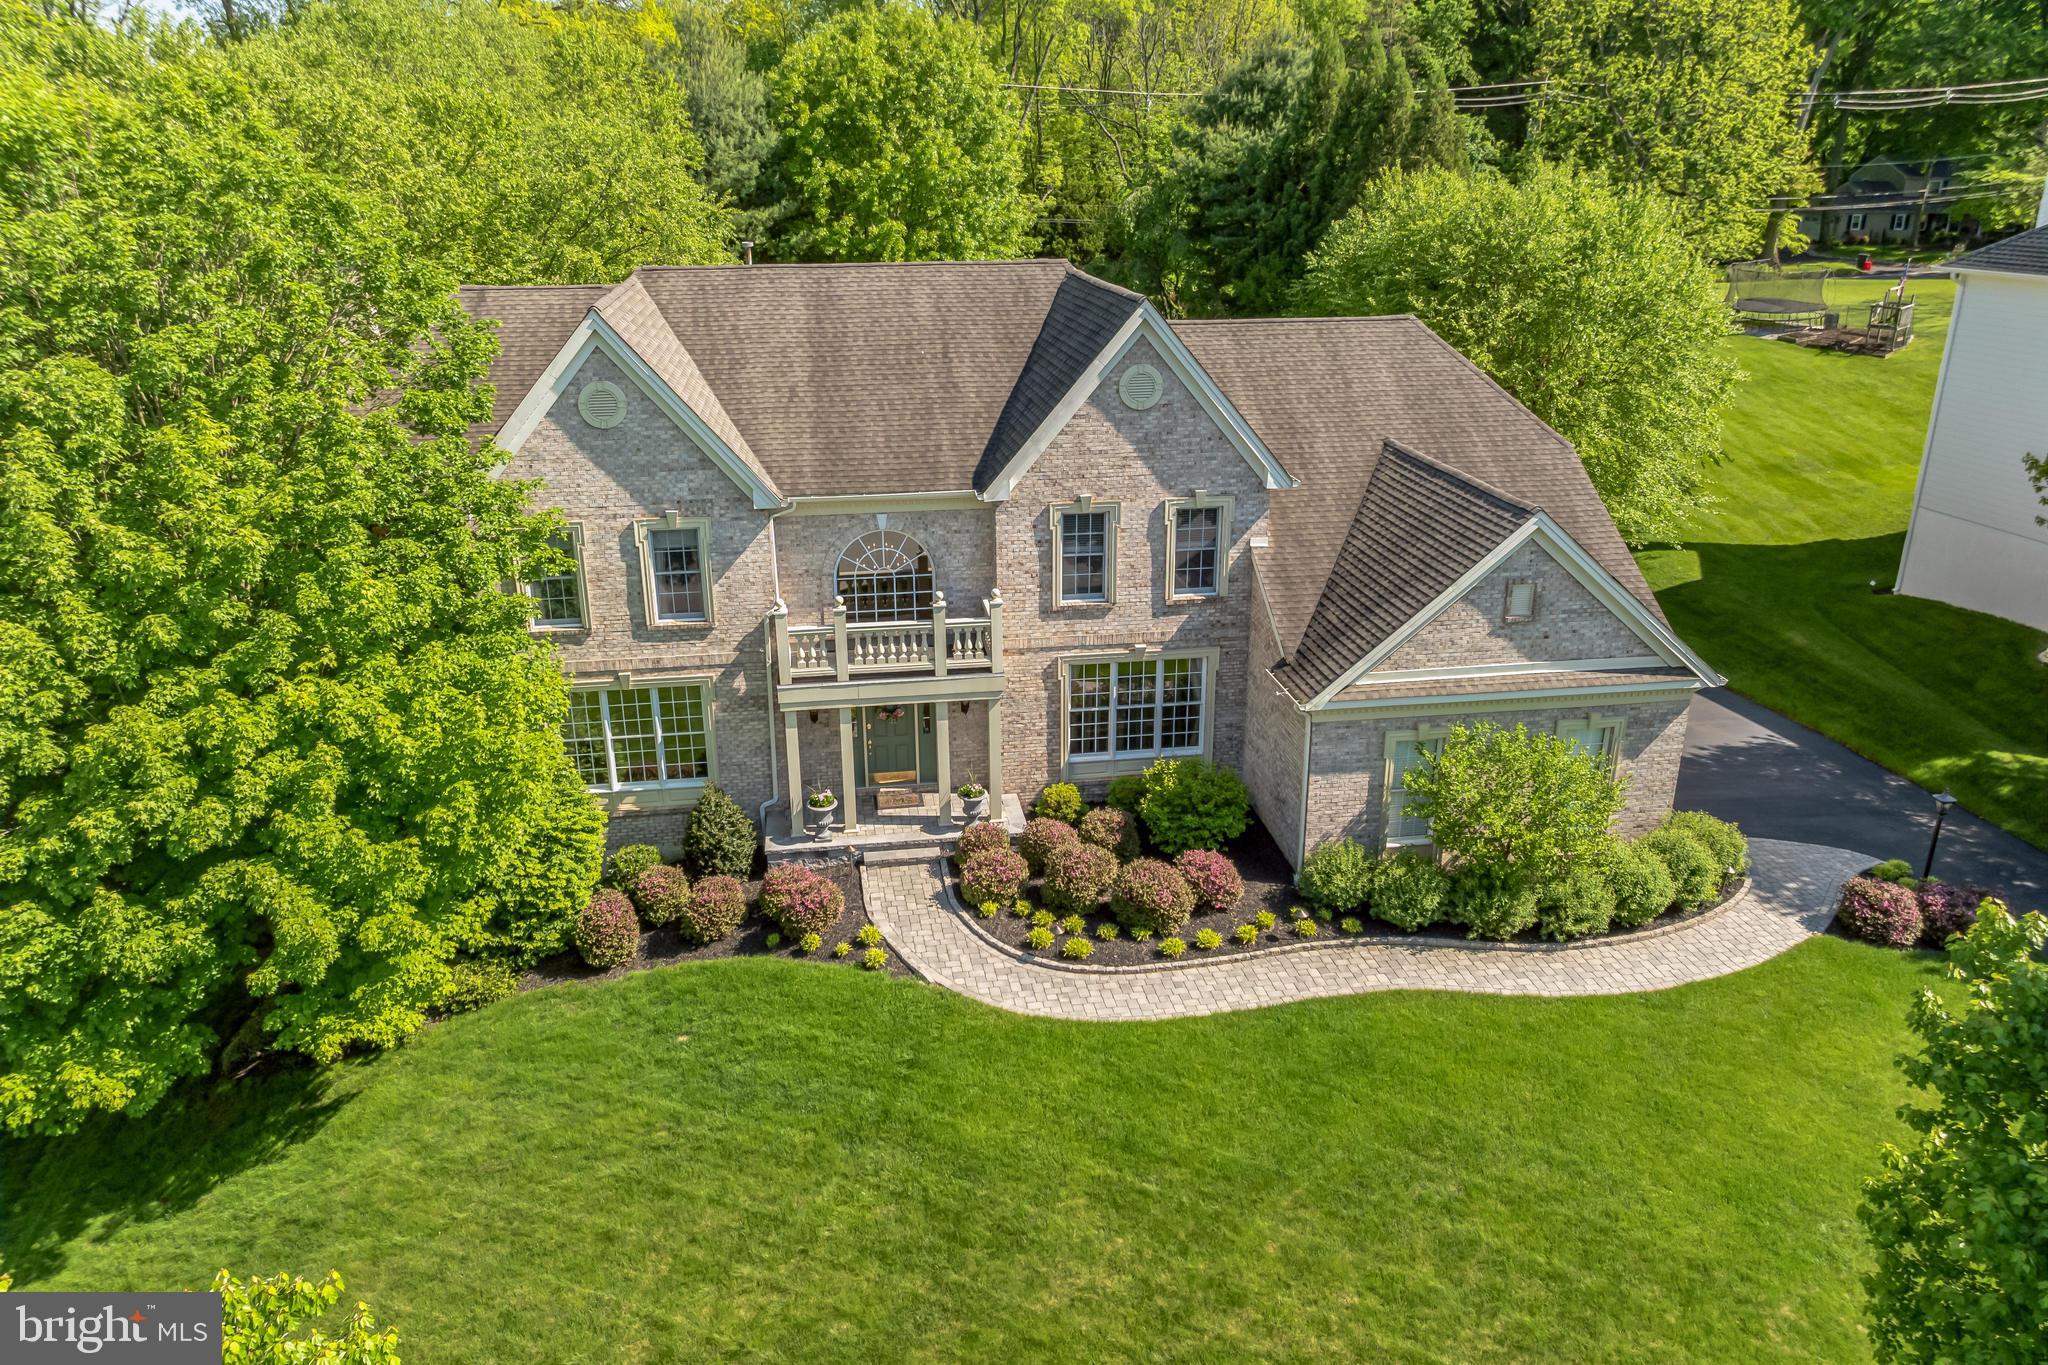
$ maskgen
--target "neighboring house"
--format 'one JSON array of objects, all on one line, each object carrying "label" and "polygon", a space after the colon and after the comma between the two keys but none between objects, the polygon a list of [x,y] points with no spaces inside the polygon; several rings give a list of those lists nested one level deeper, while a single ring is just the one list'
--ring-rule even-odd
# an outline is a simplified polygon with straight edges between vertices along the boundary
[{"label": "neighboring house", "polygon": [[2022,456],[2048,454],[2048,286],[2048,228],[2038,227],[1952,260],[1956,294],[1896,589],[2048,630],[2048,530],[2036,520],[2047,511],[2027,477]]},{"label": "neighboring house", "polygon": [[[1412,317],[1169,323],[1145,300],[1056,261],[643,269],[618,286],[464,289],[465,307],[500,324],[494,422],[505,477],[543,481],[538,501],[564,509],[580,572],[527,586],[574,686],[566,743],[621,840],[675,845],[695,796],[713,779],[784,833],[787,792],[909,786],[945,793],[971,776],[1029,802],[1043,784],[1067,778],[1093,792],[1164,755],[1201,755],[1244,773],[1262,818],[1290,859],[1338,834],[1397,844],[1427,838],[1400,810],[1399,774],[1454,721],[1524,722],[1602,752],[1631,780],[1626,826],[1646,827],[1670,808],[1690,693],[1715,677],[1671,631],[1568,444]],[[867,799],[840,803],[841,821],[871,818]]]},{"label": "neighboring house", "polygon": [[1945,192],[1965,178],[1954,162],[1942,158],[1929,162],[1876,158],[1861,165],[1841,186],[1818,197],[1819,205],[1800,212],[1800,229],[1808,238],[1831,243],[1919,245],[1952,235],[1956,228],[1946,211],[1954,196]]}]

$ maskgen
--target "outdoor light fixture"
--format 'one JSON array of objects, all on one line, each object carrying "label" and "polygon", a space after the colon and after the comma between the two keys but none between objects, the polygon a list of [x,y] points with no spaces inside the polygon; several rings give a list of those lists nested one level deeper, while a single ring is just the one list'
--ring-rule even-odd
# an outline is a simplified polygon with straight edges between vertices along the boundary
[{"label": "outdoor light fixture", "polygon": [[1956,798],[1945,790],[1934,795],[1937,811],[1937,821],[1933,832],[1921,875],[1923,882],[1930,875],[1939,839],[1943,829],[1947,812],[1956,802]]},{"label": "outdoor light fixture", "polygon": [[959,703],[959,709],[963,715],[968,713],[971,706],[971,702],[967,700],[961,700]]},{"label": "outdoor light fixture", "polygon": [[821,712],[817,709],[812,709],[808,711],[808,720],[814,725],[818,723]]}]

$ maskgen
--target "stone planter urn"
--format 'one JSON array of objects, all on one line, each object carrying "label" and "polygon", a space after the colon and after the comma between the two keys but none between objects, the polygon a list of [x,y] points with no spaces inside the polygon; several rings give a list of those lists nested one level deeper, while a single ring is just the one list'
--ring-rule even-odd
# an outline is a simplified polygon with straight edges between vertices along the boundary
[{"label": "stone planter urn", "polygon": [[961,799],[965,821],[970,824],[984,821],[988,818],[989,804],[989,794],[987,789],[974,782],[958,788],[955,794]]},{"label": "stone planter urn", "polygon": [[822,841],[829,838],[838,801],[828,793],[820,793],[807,799],[805,806],[805,823],[806,831],[814,841]]}]

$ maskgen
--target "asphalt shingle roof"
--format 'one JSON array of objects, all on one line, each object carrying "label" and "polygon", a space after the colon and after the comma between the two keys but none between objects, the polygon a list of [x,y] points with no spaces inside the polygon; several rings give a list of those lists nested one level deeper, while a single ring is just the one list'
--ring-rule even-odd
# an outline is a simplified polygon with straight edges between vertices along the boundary
[{"label": "asphalt shingle roof", "polygon": [[2048,275],[2048,227],[2038,227],[1992,243],[1948,262],[1948,269],[1963,271],[1975,270],[2014,274]]}]

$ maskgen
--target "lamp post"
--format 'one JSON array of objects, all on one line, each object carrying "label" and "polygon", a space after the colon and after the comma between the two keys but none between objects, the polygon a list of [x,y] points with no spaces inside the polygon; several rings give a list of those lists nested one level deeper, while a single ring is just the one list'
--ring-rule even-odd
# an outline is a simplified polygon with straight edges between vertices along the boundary
[{"label": "lamp post", "polygon": [[1929,845],[1921,876],[1923,882],[1930,875],[1939,839],[1941,835],[1948,809],[1956,803],[1956,798],[1949,792],[1945,790],[1934,795],[1937,811],[1937,819]]}]

